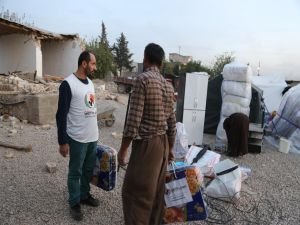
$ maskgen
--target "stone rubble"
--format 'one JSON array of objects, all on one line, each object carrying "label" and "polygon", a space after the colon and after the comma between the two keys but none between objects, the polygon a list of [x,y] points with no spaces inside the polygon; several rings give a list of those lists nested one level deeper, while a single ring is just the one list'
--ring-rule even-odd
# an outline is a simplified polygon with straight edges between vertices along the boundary
[{"label": "stone rubble", "polygon": [[9,75],[7,76],[0,76],[0,91],[9,92],[17,92],[25,94],[31,94],[50,93],[54,93],[58,91],[59,83],[51,82],[47,83],[47,82],[42,80],[38,81],[28,81],[21,78],[16,75]]},{"label": "stone rubble", "polygon": [[4,157],[7,159],[10,159],[14,157],[14,154],[10,151],[8,151],[6,152]]},{"label": "stone rubble", "polygon": [[56,163],[51,162],[47,162],[46,165],[47,171],[50,173],[55,173],[57,169],[57,167]]}]

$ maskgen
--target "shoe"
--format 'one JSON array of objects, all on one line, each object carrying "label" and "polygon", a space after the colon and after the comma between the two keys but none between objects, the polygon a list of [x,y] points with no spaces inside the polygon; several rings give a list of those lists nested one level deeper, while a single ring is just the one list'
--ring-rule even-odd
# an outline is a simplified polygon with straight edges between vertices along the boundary
[{"label": "shoe", "polygon": [[83,199],[79,202],[82,204],[88,205],[94,207],[96,207],[100,205],[100,204],[99,200],[96,199],[91,196],[93,195],[88,194],[88,195],[87,199]]},{"label": "shoe", "polygon": [[83,218],[83,213],[82,215],[80,204],[76,204],[75,206],[70,207],[70,213],[73,218],[74,219],[78,221],[81,221]]}]

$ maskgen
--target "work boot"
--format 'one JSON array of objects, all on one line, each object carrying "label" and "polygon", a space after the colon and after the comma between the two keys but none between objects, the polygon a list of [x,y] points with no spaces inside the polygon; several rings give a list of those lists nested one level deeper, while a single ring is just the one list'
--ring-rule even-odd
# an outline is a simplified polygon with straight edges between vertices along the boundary
[{"label": "work boot", "polygon": [[92,195],[88,194],[88,197],[85,199],[83,199],[79,202],[81,202],[81,204],[89,205],[90,206],[95,207],[99,206],[100,203],[98,202],[100,201],[92,197]]},{"label": "work boot", "polygon": [[78,221],[81,221],[83,218],[83,214],[82,214],[80,205],[79,203],[71,207],[70,208],[70,213],[73,218],[74,219]]}]

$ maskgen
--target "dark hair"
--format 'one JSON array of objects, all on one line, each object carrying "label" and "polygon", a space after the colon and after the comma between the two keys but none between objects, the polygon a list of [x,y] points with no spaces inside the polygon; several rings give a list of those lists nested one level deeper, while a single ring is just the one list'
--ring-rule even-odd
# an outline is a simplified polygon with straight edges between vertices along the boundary
[{"label": "dark hair", "polygon": [[90,56],[90,52],[86,51],[83,51],[80,55],[78,59],[78,67],[81,66],[82,62],[85,61],[88,63],[89,63],[91,57]]},{"label": "dark hair", "polygon": [[147,59],[149,63],[154,65],[161,66],[165,56],[164,49],[163,51],[162,47],[154,43],[150,43],[145,47],[144,54]]}]

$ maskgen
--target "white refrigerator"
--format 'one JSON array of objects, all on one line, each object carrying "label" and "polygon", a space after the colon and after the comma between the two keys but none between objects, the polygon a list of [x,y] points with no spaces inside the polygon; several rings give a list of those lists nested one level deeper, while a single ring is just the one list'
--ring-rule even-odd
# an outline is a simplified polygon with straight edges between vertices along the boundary
[{"label": "white refrigerator", "polygon": [[201,145],[203,140],[203,135],[206,105],[207,89],[209,75],[204,72],[195,72],[186,74],[185,87],[182,122],[185,126],[186,130],[188,134],[188,139],[189,145]]}]

